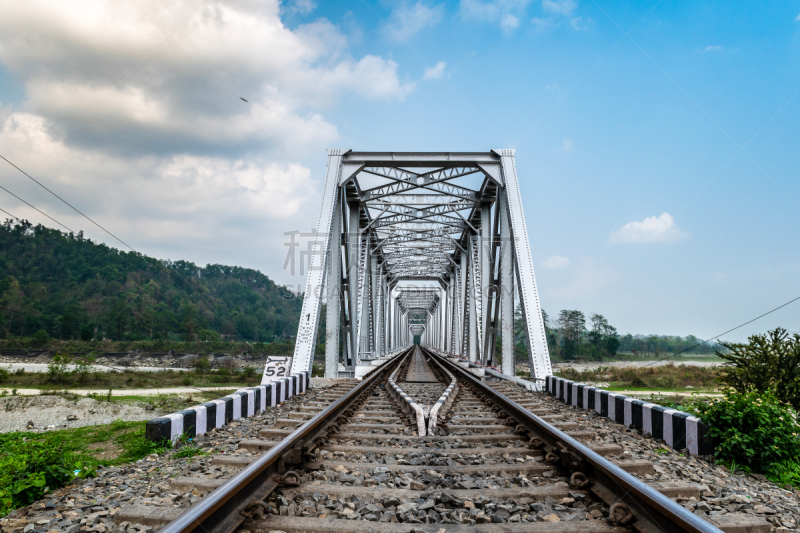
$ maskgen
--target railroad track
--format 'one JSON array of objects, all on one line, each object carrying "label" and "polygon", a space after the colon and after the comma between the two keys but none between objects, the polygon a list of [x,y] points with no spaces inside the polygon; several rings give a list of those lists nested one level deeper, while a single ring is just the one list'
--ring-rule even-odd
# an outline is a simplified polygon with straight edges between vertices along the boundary
[{"label": "railroad track", "polygon": [[[642,532],[671,531],[713,532],[721,530],[668,499],[697,493],[697,485],[676,483],[648,484],[630,474],[645,475],[654,468],[648,460],[606,460],[623,452],[617,444],[591,442],[597,434],[579,428],[534,395],[508,382],[483,382],[445,357],[415,346],[375,370],[354,388],[352,382],[327,391],[316,401],[278,421],[278,428],[261,430],[260,439],[241,442],[240,447],[262,455],[249,457],[214,457],[215,462],[240,471],[225,481],[183,477],[175,483],[214,490],[165,527],[161,533],[304,532],[418,531],[433,532],[501,531],[620,532],[634,528]],[[760,530],[749,515],[728,514],[717,525],[729,533]]]}]

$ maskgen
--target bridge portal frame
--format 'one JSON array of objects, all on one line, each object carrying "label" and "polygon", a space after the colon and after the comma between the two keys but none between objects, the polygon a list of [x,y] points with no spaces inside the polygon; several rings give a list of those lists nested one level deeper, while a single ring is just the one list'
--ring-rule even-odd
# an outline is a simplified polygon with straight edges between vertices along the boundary
[{"label": "bridge portal frame", "polygon": [[[424,332],[424,343],[443,351],[468,354],[470,360],[489,365],[497,364],[496,337],[501,336],[501,354],[514,354],[514,305],[517,292],[530,358],[531,376],[541,379],[552,372],[515,162],[515,150],[501,149],[485,152],[451,153],[357,152],[330,148],[316,239],[311,245],[310,264],[291,372],[311,371],[322,304],[326,302],[325,377],[352,376],[358,364],[386,355],[413,342],[408,313],[424,309],[427,316]],[[502,357],[501,372],[514,375],[514,357]],[[379,180],[377,186],[365,187],[359,181]],[[472,187],[459,183],[468,179]]]}]

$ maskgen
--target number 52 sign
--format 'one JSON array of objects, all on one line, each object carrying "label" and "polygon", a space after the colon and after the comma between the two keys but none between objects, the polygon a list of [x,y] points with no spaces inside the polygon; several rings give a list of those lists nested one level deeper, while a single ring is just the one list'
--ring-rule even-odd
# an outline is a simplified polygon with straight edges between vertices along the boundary
[{"label": "number 52 sign", "polygon": [[290,372],[292,357],[288,356],[268,356],[261,382],[261,384],[266,384],[289,376]]}]

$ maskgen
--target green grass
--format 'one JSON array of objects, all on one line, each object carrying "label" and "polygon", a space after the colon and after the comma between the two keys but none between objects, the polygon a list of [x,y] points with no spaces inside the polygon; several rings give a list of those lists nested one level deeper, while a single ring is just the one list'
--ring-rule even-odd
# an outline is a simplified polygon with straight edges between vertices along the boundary
[{"label": "green grass", "polygon": [[[600,367],[591,370],[581,371],[569,368],[555,372],[556,376],[576,381],[607,382],[612,390],[644,390],[685,392],[687,395],[700,390],[713,391],[719,383],[720,369],[716,367],[703,367],[679,364],[668,364],[660,366],[636,367]],[[692,385],[693,389],[684,389],[688,385]]]},{"label": "green grass", "polygon": [[35,434],[24,432],[14,432],[0,435],[0,516],[4,516],[12,509],[27,505],[41,498],[45,494],[66,485],[76,476],[91,477],[98,465],[108,466],[136,461],[152,453],[159,453],[171,447],[169,442],[154,443],[145,438],[145,422],[127,422],[119,420],[107,425],[68,429]]}]

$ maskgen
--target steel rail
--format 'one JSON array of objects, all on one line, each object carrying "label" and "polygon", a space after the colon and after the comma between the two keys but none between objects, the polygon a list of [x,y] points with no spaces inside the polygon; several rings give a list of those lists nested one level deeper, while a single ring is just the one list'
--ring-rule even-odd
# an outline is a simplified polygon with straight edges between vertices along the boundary
[{"label": "steel rail", "polygon": [[228,533],[236,530],[246,518],[241,513],[250,502],[266,498],[277,485],[272,479],[280,459],[315,439],[358,399],[396,365],[413,347],[412,346],[369,373],[358,385],[316,415],[285,438],[281,442],[188,509],[174,520],[162,528],[158,533]]},{"label": "steel rail", "polygon": [[[638,521],[632,525],[641,531],[654,531],[704,533],[721,533],[721,530],[697,516],[581,443],[529,411],[501,393],[493,389],[469,372],[429,349],[421,347],[438,362],[443,364],[505,411],[531,432],[545,440],[553,452],[564,457],[563,451],[565,447],[578,464],[583,463],[584,474],[591,474],[595,481],[595,492],[604,500],[612,496],[628,506]],[[605,502],[610,505],[617,502]]]}]

